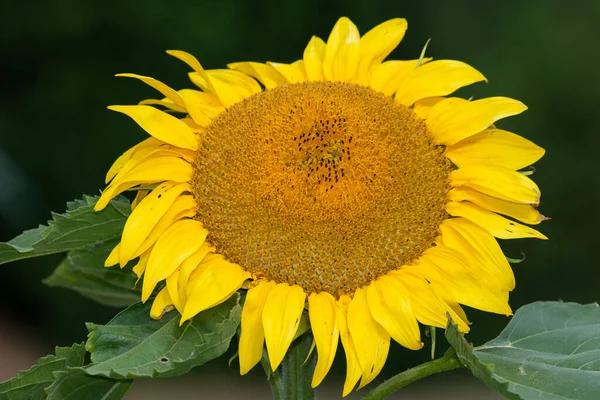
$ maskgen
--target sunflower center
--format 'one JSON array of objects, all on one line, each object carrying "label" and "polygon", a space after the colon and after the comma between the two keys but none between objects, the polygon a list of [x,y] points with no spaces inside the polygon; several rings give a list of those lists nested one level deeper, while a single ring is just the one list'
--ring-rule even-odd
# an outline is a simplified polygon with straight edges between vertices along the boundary
[{"label": "sunflower center", "polygon": [[445,210],[450,165],[440,149],[435,147],[424,123],[408,108],[398,104],[391,98],[361,85],[329,82],[311,82],[286,85],[265,91],[234,105],[217,117],[203,133],[194,166],[193,193],[198,205],[198,218],[210,232],[209,238],[228,259],[265,278],[299,285],[307,292],[326,291],[335,295],[350,293],[379,276],[410,262],[433,244],[440,224],[447,216]]}]

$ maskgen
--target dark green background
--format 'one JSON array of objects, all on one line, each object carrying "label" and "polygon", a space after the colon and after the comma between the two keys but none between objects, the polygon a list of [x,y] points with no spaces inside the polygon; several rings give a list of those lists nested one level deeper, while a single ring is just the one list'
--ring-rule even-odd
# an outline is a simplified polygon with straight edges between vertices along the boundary
[{"label": "dark green background", "polygon": [[[183,49],[196,55],[206,68],[222,68],[227,62],[251,60],[291,62],[301,57],[304,47],[313,33],[325,39],[338,16],[348,15],[363,33],[380,22],[398,16],[408,18],[409,30],[400,47],[391,54],[393,58],[416,58],[429,37],[428,55],[438,59],[449,58],[467,61],[485,74],[490,81],[460,91],[463,97],[509,96],[521,100],[531,108],[523,115],[499,122],[499,127],[517,132],[544,147],[548,153],[536,166],[534,178],[542,190],[541,212],[553,219],[539,226],[551,241],[520,240],[502,243],[508,256],[518,258],[523,251],[526,261],[514,267],[518,284],[510,300],[513,308],[537,300],[565,300],[587,303],[599,300],[600,270],[597,260],[600,188],[598,149],[600,145],[599,92],[600,1],[531,1],[351,1],[323,2],[314,0],[245,2],[232,0],[212,1],[8,1],[0,6],[0,240],[5,240],[48,219],[50,209],[63,212],[66,202],[84,193],[93,194],[103,187],[105,171],[120,153],[147,136],[124,116],[105,110],[109,104],[133,104],[144,98],[157,98],[153,90],[134,80],[113,78],[114,73],[131,72],[153,76],[177,88],[191,87],[186,75],[188,68],[163,52],[167,49]],[[64,290],[46,288],[40,281],[51,272],[60,256],[18,262],[0,267],[0,300],[5,314],[32,332],[50,352],[53,344],[66,345],[85,338],[84,321],[105,322],[114,312]],[[478,344],[491,338],[508,322],[505,317],[469,311],[474,327],[469,339]],[[385,373],[397,372],[427,357],[426,351],[415,353],[395,348]]]}]

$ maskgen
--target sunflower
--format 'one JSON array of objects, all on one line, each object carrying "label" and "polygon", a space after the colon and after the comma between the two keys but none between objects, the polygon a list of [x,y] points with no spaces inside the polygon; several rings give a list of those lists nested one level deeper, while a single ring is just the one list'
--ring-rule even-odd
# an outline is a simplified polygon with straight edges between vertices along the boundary
[{"label": "sunflower", "polygon": [[496,128],[494,122],[527,110],[521,102],[501,96],[472,101],[448,96],[459,88],[487,79],[477,70],[461,61],[424,59],[383,61],[400,42],[407,28],[406,19],[393,19],[380,24],[361,37],[356,26],[346,17],[338,19],[326,42],[313,36],[300,59],[292,63],[236,62],[224,69],[205,70],[194,56],[181,51],[166,51],[192,68],[189,77],[198,89],[175,90],[153,78],[132,74],[117,75],[137,79],[159,91],[165,98],[145,100],[137,105],[108,107],[130,117],[151,136],[124,153],[109,170],[96,210],[102,210],[114,196],[128,190],[138,190],[119,243],[106,260],[107,267],[140,258],[133,270],[142,281],[142,301],[146,302],[159,287],[150,314],[155,319],[176,308],[183,322],[224,301],[241,289],[246,290],[239,344],[240,373],[245,374],[260,361],[265,343],[273,371],[279,366],[297,331],[302,313],[307,309],[318,357],[311,385],[318,386],[331,367],[340,339],[346,356],[347,371],[343,395],[374,380],[386,361],[391,339],[412,351],[422,348],[419,324],[445,328],[448,312],[463,332],[470,330],[462,305],[509,316],[508,293],[516,286],[513,273],[495,238],[547,238],[525,224],[536,225],[546,218],[537,211],[541,191],[524,170],[543,156],[544,150],[516,134]]}]

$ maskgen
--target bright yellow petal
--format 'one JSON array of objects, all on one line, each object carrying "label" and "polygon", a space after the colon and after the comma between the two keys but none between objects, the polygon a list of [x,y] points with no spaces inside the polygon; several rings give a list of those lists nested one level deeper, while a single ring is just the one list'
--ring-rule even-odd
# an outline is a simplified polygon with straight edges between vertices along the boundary
[{"label": "bright yellow petal", "polygon": [[185,218],[192,218],[196,213],[196,204],[192,195],[184,195],[177,198],[175,201],[155,225],[151,231],[142,243],[133,254],[133,259],[146,251],[155,244],[159,237],[175,222]]},{"label": "bright yellow petal", "polygon": [[144,253],[140,255],[138,263],[134,266],[132,270],[136,275],[138,277],[138,281],[146,270],[147,264],[151,251],[149,250]]},{"label": "bright yellow petal", "polygon": [[446,207],[447,212],[451,215],[457,217],[463,217],[473,222],[482,227],[498,238],[505,239],[530,238],[547,239],[547,237],[539,232],[529,227],[513,221],[468,202],[449,202]]},{"label": "bright yellow petal", "polygon": [[394,340],[403,346],[416,351],[424,346],[420,339],[420,333],[419,329],[407,288],[398,280],[390,278],[386,276],[381,276],[367,287],[366,291],[369,309],[374,320],[385,329]]},{"label": "bright yellow petal", "polygon": [[455,250],[442,246],[435,246],[425,251],[419,259],[416,271],[427,279],[438,293],[448,293],[444,298],[453,299],[459,303],[485,311],[507,315],[511,316],[512,312],[507,302],[507,291],[500,290],[482,285],[479,277],[473,275],[467,265],[467,261],[462,254]]},{"label": "bright yellow petal", "polygon": [[229,107],[234,104],[262,91],[259,84],[252,78],[238,71],[222,69],[215,70],[207,70],[206,73],[210,80],[215,91],[214,93],[218,96],[221,102],[225,107]]},{"label": "bright yellow petal", "polygon": [[297,65],[272,62],[266,63],[271,66],[275,69],[284,77],[287,82],[292,83],[298,83],[306,81],[306,77],[303,71]]},{"label": "bright yellow petal", "polygon": [[183,261],[198,250],[205,240],[208,232],[200,222],[189,219],[185,219],[177,222],[170,226],[157,241],[153,248],[146,268],[142,290],[142,301],[144,302],[148,299],[158,282],[166,278],[178,268]]},{"label": "bright yellow petal", "polygon": [[111,199],[124,191],[141,184],[151,184],[164,181],[185,182],[190,181],[193,171],[191,165],[187,162],[179,158],[173,157],[160,157],[158,158],[152,158],[140,163],[121,177],[121,179],[116,179],[108,186],[94,206],[94,210],[97,211],[104,209]]},{"label": "bright yellow petal", "polygon": [[362,37],[359,44],[360,50],[360,61],[357,76],[357,83],[367,85],[370,79],[371,73],[375,66],[381,63],[398,45],[404,36],[408,26],[406,19],[396,18],[382,23],[373,28]]},{"label": "bright yellow petal", "polygon": [[148,190],[138,190],[134,199],[131,203],[131,210],[134,211],[142,200],[151,192]]},{"label": "bright yellow petal", "polygon": [[442,101],[435,105],[431,110],[426,121],[429,130],[438,144],[452,145],[466,138],[483,131],[500,119],[519,114],[528,109],[524,104],[516,100],[504,97],[492,97],[463,103],[457,105],[448,100]]},{"label": "bright yellow petal", "polygon": [[119,112],[129,116],[148,133],[157,139],[178,147],[192,150],[196,150],[198,146],[198,140],[196,136],[184,123],[175,117],[153,107],[142,105],[135,105],[133,106],[108,106],[110,110]]},{"label": "bright yellow petal", "polygon": [[418,100],[429,97],[448,95],[460,88],[486,79],[481,73],[469,65],[459,61],[449,60],[437,60],[420,66],[412,71],[404,78],[395,95],[395,99],[401,104],[408,106],[412,105]]},{"label": "bright yellow petal", "polygon": [[403,268],[397,271],[392,271],[387,275],[392,279],[396,279],[401,282],[407,289],[413,308],[414,314],[418,321],[425,325],[443,328],[447,327],[447,313],[449,313],[461,332],[469,332],[468,321],[464,320],[452,310],[452,308],[442,299],[437,294],[428,282],[422,277],[413,273],[408,268]]},{"label": "bright yellow petal", "polygon": [[545,150],[532,142],[520,136],[513,133],[497,129],[488,129],[478,134],[470,137],[446,149],[445,155],[455,163],[458,167],[473,163],[482,164],[483,163],[514,170],[518,170],[533,164],[537,161],[545,154]]},{"label": "bright yellow petal", "polygon": [[154,300],[151,309],[150,314],[151,318],[158,320],[162,318],[165,314],[173,309],[173,303],[170,298],[169,293],[165,286],[159,293]]},{"label": "bright yellow petal", "polygon": [[[407,75],[417,68],[419,60],[408,60],[404,61],[394,60],[390,60],[377,65],[376,65],[372,71],[370,79],[369,86],[375,90],[389,96],[393,95]],[[432,58],[423,58],[422,64],[429,62]]]},{"label": "bright yellow petal", "polygon": [[179,95],[176,91],[165,84],[151,77],[130,73],[123,73],[115,75],[118,77],[127,77],[137,79],[150,86],[165,96],[165,97],[178,106],[182,107],[185,111],[185,105]]},{"label": "bright yellow petal", "polygon": [[156,99],[146,99],[139,102],[138,101],[138,105],[156,106],[157,105],[179,113],[187,113],[186,108],[178,105],[174,103],[167,98],[165,98],[160,100]]},{"label": "bright yellow petal", "polygon": [[324,77],[323,72],[323,62],[325,57],[326,45],[324,41],[319,37],[313,36],[304,50],[303,58],[308,81],[322,81]]},{"label": "bright yellow petal", "polygon": [[107,258],[104,263],[104,266],[107,267],[113,266],[119,263],[120,246],[119,242],[113,249]]},{"label": "bright yellow petal", "polygon": [[311,384],[313,388],[320,384],[327,374],[334,360],[339,338],[339,331],[336,320],[336,304],[335,300],[331,294],[324,292],[319,293],[312,293],[309,297],[309,313],[310,323],[317,349],[318,358]]},{"label": "bright yellow petal", "polygon": [[279,283],[270,292],[267,298],[262,315],[262,319],[265,336],[266,345],[268,352],[272,370],[275,371],[283,359],[297,331],[304,307],[306,295],[302,289],[296,285],[290,286],[286,283]]},{"label": "bright yellow petal", "polygon": [[182,61],[188,65],[193,70],[197,72],[204,71],[201,65],[196,58],[192,55],[186,52],[178,50],[167,50],[166,53]]},{"label": "bright yellow petal", "polygon": [[370,312],[366,293],[364,289],[360,288],[356,290],[354,297],[348,307],[348,328],[350,332],[358,360],[361,366],[362,372],[362,376],[359,388],[363,387],[372,381],[379,373],[383,367],[388,354],[390,342],[390,335],[373,318]]},{"label": "bright yellow petal", "polygon": [[464,186],[451,189],[448,194],[448,199],[452,201],[468,201],[490,211],[508,216],[530,225],[536,225],[547,219],[532,206],[528,204],[522,204],[511,202],[486,195],[476,190]]},{"label": "bright yellow petal", "polygon": [[244,375],[252,369],[262,358],[265,339],[262,320],[262,315],[264,306],[269,293],[276,284],[272,281],[258,283],[255,287],[248,289],[241,316],[241,333],[239,347],[240,374]]},{"label": "bright yellow petal", "polygon": [[185,191],[190,191],[190,186],[186,183],[178,184],[174,182],[165,182],[154,189],[135,209],[128,218],[123,229],[120,251],[120,263],[123,267],[130,259],[134,258],[134,254],[169,208],[171,207],[177,198]]},{"label": "bright yellow petal", "polygon": [[479,191],[493,197],[509,201],[527,204],[539,204],[541,193],[537,185],[529,178],[521,173],[506,169],[492,167],[482,164],[470,164],[458,169],[452,171],[450,175],[450,182],[453,187],[457,187],[466,186]]},{"label": "bright yellow petal", "polygon": [[346,295],[342,295],[337,303],[337,325],[339,329],[340,335],[346,358],[346,377],[343,390],[343,395],[344,397],[348,395],[356,385],[362,374],[362,372],[354,346],[352,338],[348,328],[347,313],[348,307],[351,301],[350,297]]},{"label": "bright yellow petal", "polygon": [[[442,101],[448,99],[444,97],[428,97],[430,98],[425,98],[418,101],[413,105],[413,111],[420,119],[426,120],[432,108],[438,103]],[[463,100],[465,99],[460,99]]]},{"label": "bright yellow petal", "polygon": [[219,101],[216,105],[212,102],[216,99],[216,97],[206,93],[197,90],[185,89],[178,92],[185,103],[189,113],[195,123],[201,127],[205,127],[209,125],[214,117],[224,110],[224,108]]},{"label": "bright yellow petal", "polygon": [[[188,285],[191,275],[196,272],[198,268],[216,249],[213,245],[205,241],[198,251],[184,261],[181,265],[178,280],[179,295],[181,304],[185,305],[187,301],[188,295],[192,293],[193,285]],[[218,263],[224,257],[220,254]],[[210,263],[204,263],[203,267],[207,266]]]},{"label": "bright yellow petal", "polygon": [[130,159],[135,152],[140,149],[151,147],[157,148],[165,143],[151,137],[146,139],[138,144],[134,146],[122,154],[113,164],[107,173],[105,179],[105,183],[107,183],[113,179],[117,175],[121,169]]},{"label": "bright yellow petal", "polygon": [[497,242],[489,232],[468,220],[463,218],[452,218],[444,221],[440,226],[442,245],[456,250],[464,255],[472,258],[473,273],[481,276],[485,274],[487,277],[486,281],[492,284],[496,281],[496,285],[501,289],[508,290],[513,290],[515,286],[515,279],[512,269]]},{"label": "bright yellow petal", "polygon": [[171,300],[172,305],[177,309],[179,313],[183,313],[184,305],[181,301],[179,286],[179,281],[180,269],[178,269],[166,278],[166,289],[168,290],[169,296]]},{"label": "bright yellow petal", "polygon": [[360,50],[359,46],[360,36],[359,32],[355,24],[346,17],[342,17],[336,23],[331,32],[327,41],[324,61],[323,62],[323,73],[326,80],[331,81],[339,81],[348,82],[352,81],[355,76],[358,67],[360,56]]},{"label": "bright yellow petal", "polygon": [[203,311],[220,304],[230,298],[243,284],[246,280],[250,278],[250,274],[237,264],[231,263],[223,258],[220,262],[214,262],[204,267],[198,277],[195,281],[190,280],[188,284],[192,286],[191,294],[187,300],[181,319],[181,324]]},{"label": "bright yellow petal", "polygon": [[276,70],[272,65],[255,62],[238,62],[234,63],[227,64],[229,68],[253,77],[257,79],[268,89],[270,89],[281,85],[287,82],[283,75]]}]

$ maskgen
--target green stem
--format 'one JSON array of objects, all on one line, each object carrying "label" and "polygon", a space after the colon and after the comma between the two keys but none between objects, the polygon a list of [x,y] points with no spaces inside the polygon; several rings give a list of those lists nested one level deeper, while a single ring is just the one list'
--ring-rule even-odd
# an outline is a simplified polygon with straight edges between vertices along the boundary
[{"label": "green stem", "polygon": [[464,367],[458,359],[454,350],[450,348],[442,358],[422,364],[401,373],[387,380],[366,395],[362,400],[382,400],[397,390],[411,383],[423,378],[437,373]]},{"label": "green stem", "polygon": [[308,357],[312,343],[312,334],[307,332],[292,343],[282,362],[274,373],[272,373],[267,356],[263,356],[261,363],[267,374],[273,395],[275,400],[310,400],[315,398],[314,390],[311,386],[311,381],[315,366],[316,358],[314,353]]}]

